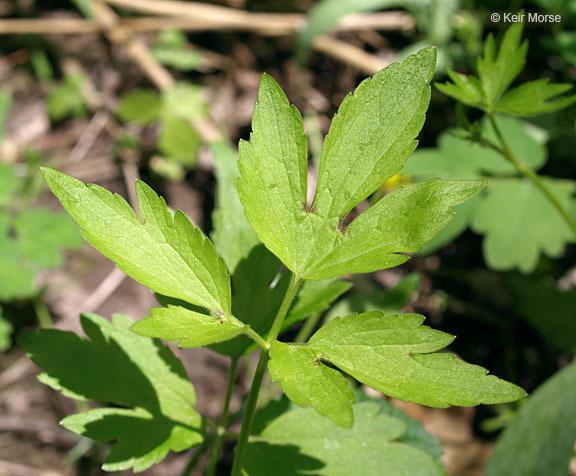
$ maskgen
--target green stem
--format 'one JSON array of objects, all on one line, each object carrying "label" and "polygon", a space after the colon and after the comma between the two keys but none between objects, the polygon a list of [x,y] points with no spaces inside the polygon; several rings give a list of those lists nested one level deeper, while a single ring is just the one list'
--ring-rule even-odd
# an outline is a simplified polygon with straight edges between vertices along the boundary
[{"label": "green stem", "polygon": [[208,476],[213,476],[215,475],[223,439],[224,433],[228,425],[229,409],[231,399],[233,392],[238,370],[238,357],[232,358],[224,404],[217,431],[215,432],[213,445],[211,450],[208,468],[206,474]]},{"label": "green stem", "polygon": [[289,286],[272,325],[266,340],[266,346],[268,350],[271,344],[278,336],[281,330],[284,320],[300,286],[300,280],[296,278],[293,273],[291,279]]},{"label": "green stem", "polygon": [[266,341],[255,331],[249,326],[248,325],[244,327],[244,334],[245,334],[254,340],[263,350],[267,349],[266,345]]},{"label": "green stem", "polygon": [[269,357],[267,351],[261,351],[260,357],[258,363],[253,379],[251,389],[248,397],[239,440],[235,450],[235,454],[231,476],[242,476],[242,470],[243,460],[246,449],[257,404],[260,389],[266,370],[267,364]]},{"label": "green stem", "polygon": [[552,205],[558,212],[576,237],[576,222],[542,180],[538,174],[528,167],[514,155],[507,143],[494,118],[493,114],[489,114],[488,116],[495,132],[501,144],[502,148],[497,148],[504,157],[522,174],[534,183],[546,197]]},{"label": "green stem", "polygon": [[49,310],[44,300],[44,290],[34,297],[33,302],[34,308],[41,328],[45,329],[53,327],[53,320]]},{"label": "green stem", "polygon": [[307,318],[297,335],[294,341],[296,343],[302,343],[307,341],[310,336],[313,332],[322,314],[317,312],[318,313],[314,313]]},{"label": "green stem", "polygon": [[266,350],[262,350],[253,379],[245,410],[240,436],[236,449],[231,476],[241,476],[242,472],[243,460],[247,446],[254,416],[256,411],[259,394],[269,358],[268,350],[271,344],[278,336],[285,318],[300,285],[300,280],[293,275],[289,286],[272,325],[266,341]]}]

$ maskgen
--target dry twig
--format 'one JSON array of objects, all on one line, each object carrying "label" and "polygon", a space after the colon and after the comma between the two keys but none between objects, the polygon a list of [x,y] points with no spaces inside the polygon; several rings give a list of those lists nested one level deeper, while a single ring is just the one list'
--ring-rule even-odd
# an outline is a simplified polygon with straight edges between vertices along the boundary
[{"label": "dry twig", "polygon": [[112,270],[94,291],[85,299],[76,311],[70,313],[75,316],[84,312],[94,312],[98,310],[116,290],[125,279],[127,276],[115,266]]},{"label": "dry twig", "polygon": [[85,129],[68,156],[69,163],[74,163],[82,161],[86,156],[100,134],[105,127],[110,118],[109,114],[104,109],[96,112]]},{"label": "dry twig", "polygon": [[[174,28],[190,31],[247,31],[269,36],[279,36],[294,35],[306,25],[306,14],[279,14],[250,12],[221,6],[174,0],[105,0],[107,3],[136,12],[165,16],[164,18],[152,17],[121,19],[102,1],[94,1],[93,6],[94,20],[60,19],[32,20],[0,20],[0,34],[17,33],[83,33],[104,31],[114,43],[124,43],[127,51],[159,89],[166,90],[173,84],[170,74],[153,57],[143,41],[133,36],[133,32]],[[361,49],[326,35],[317,38],[313,45],[314,49],[345,63],[352,65],[367,74],[373,74],[389,63]],[[335,26],[334,31],[356,31],[377,30],[386,31],[411,29],[415,26],[413,17],[403,12],[392,11],[378,13],[347,15]],[[206,141],[215,140],[220,136],[216,129],[205,123],[195,124]],[[205,67],[221,67],[224,63],[210,52],[206,52]]]},{"label": "dry twig", "polygon": [[46,19],[0,19],[0,35],[25,34],[78,34],[99,33],[102,29],[100,25],[92,20],[78,19],[60,19],[56,18]]},{"label": "dry twig", "polygon": [[[305,24],[306,20],[304,15],[280,14],[274,15],[279,18],[272,24],[267,23],[269,14],[244,12],[248,19],[241,22],[234,18],[225,20],[215,19],[206,21],[194,15],[186,14],[176,16],[148,17],[118,19],[117,23],[118,27],[131,30],[135,32],[146,31],[157,31],[169,28],[193,32],[214,31],[238,31],[253,32],[266,36],[276,36],[295,35]],[[93,20],[81,19],[60,19],[56,18],[34,19],[15,19],[0,19],[0,35],[25,34],[79,34],[102,33],[104,28],[101,24]],[[334,31],[357,31],[372,30],[387,31],[408,30],[414,28],[414,19],[409,15],[402,12],[391,11],[378,13],[349,15],[341,19],[339,23],[334,27]],[[171,14],[154,11],[152,13],[167,15]],[[239,10],[226,9],[235,12]],[[161,3],[173,3],[167,1]]]},{"label": "dry twig", "polygon": [[[129,55],[140,67],[157,88],[163,91],[171,89],[174,85],[175,81],[169,71],[156,60],[143,40],[134,36],[132,31],[123,28],[118,25],[119,19],[115,12],[102,1],[93,1],[93,16],[102,26],[106,28],[108,38],[113,42],[123,45],[126,51]],[[190,121],[205,142],[213,142],[221,139],[221,135],[217,127],[209,120],[205,118],[195,118]]]},{"label": "dry twig", "polygon": [[369,53],[355,46],[327,35],[319,35],[314,41],[313,45],[316,50],[343,62],[347,63],[368,75],[373,75],[391,63],[384,59]]},{"label": "dry twig", "polygon": [[[137,12],[163,15],[179,18],[186,17],[194,19],[197,31],[216,30],[252,31],[265,35],[277,36],[282,35],[293,35],[306,25],[306,14],[283,14],[257,13],[225,7],[200,3],[174,0],[105,0],[111,4]],[[414,27],[414,19],[409,15],[403,12],[384,12],[376,14],[362,14],[350,15],[342,19],[334,29],[339,30],[377,29],[382,30],[406,30]],[[189,23],[189,29],[195,24]]]}]

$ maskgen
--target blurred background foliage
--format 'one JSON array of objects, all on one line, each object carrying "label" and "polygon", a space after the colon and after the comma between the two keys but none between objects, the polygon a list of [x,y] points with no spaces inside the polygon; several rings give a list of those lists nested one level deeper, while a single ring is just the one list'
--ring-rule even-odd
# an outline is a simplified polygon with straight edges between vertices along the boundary
[{"label": "blurred background foliage", "polygon": [[[200,3],[138,0],[0,0],[0,352],[0,412],[22,416],[36,403],[13,404],[9,393],[34,400],[33,382],[13,339],[23,328],[37,325],[73,328],[79,311],[122,311],[139,319],[145,315],[151,296],[140,300],[108,263],[83,247],[80,233],[39,179],[39,166],[49,165],[86,181],[99,183],[132,199],[134,179],[140,177],[166,197],[171,207],[182,209],[208,233],[219,216],[212,213],[235,182],[235,143],[247,137],[260,74],[265,71],[274,76],[302,113],[309,137],[312,185],[323,138],[342,98],[368,75],[426,45],[438,46],[437,82],[447,82],[446,67],[465,75],[474,74],[488,33],[500,41],[510,24],[491,21],[490,14],[521,11],[561,16],[562,22],[526,23],[522,36],[529,41],[526,65],[514,84],[541,79],[573,85],[576,79],[576,0],[495,1],[491,0],[216,0]],[[317,324],[338,315],[374,309],[416,311],[429,317],[430,325],[459,336],[450,350],[533,392],[525,404],[483,408],[457,415],[465,436],[444,433],[448,419],[435,428],[436,413],[404,406],[444,442],[448,474],[483,474],[493,443],[504,428],[486,475],[575,475],[574,450],[576,411],[575,364],[570,364],[576,350],[576,238],[534,186],[495,151],[470,140],[463,128],[492,139],[496,132],[480,111],[460,105],[433,86],[431,103],[418,147],[403,173],[386,183],[371,201],[396,188],[433,176],[486,179],[484,192],[457,208],[454,220],[416,256],[400,268],[350,278],[350,284],[333,291],[340,298],[330,310],[322,302],[292,320],[314,317],[295,331],[309,334]],[[571,216],[576,219],[576,106],[526,119],[503,114],[495,118],[515,155],[546,181]],[[31,462],[25,456],[29,450],[46,444],[13,425],[0,428],[16,435],[10,442],[17,450],[0,450],[0,464],[30,464],[38,468],[54,467],[67,474],[97,474],[98,450],[54,443],[55,452],[41,450]],[[54,422],[66,413],[60,403],[40,406],[40,417]],[[521,455],[539,455],[539,464]],[[215,237],[234,241],[238,236]]]}]

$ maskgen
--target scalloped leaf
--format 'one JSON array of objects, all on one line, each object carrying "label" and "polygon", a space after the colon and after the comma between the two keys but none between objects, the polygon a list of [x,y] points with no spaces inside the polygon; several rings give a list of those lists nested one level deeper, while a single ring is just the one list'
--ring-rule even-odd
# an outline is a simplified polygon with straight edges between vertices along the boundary
[{"label": "scalloped leaf", "polygon": [[99,408],[64,418],[62,425],[74,432],[99,441],[116,441],[102,468],[107,471],[121,471],[132,468],[136,471],[142,471],[160,461],[171,451],[182,451],[203,442],[203,425],[201,416],[194,409],[196,401],[195,391],[181,363],[168,348],[151,339],[140,337],[130,331],[131,319],[121,315],[114,315],[112,323],[94,314],[86,314],[80,319],[88,340],[71,332],[50,329],[24,333],[18,337],[18,342],[31,358],[44,372],[38,377],[41,381],[71,398],[96,401],[128,408]]},{"label": "scalloped leaf", "polygon": [[[317,368],[329,363],[363,383],[392,397],[434,407],[445,407],[449,405],[471,406],[483,403],[493,404],[513,401],[521,398],[526,394],[520,387],[487,374],[485,369],[456,359],[454,355],[445,353],[434,353],[452,342],[453,336],[421,325],[425,317],[416,314],[388,315],[378,311],[334,319],[315,333],[305,345],[275,342],[272,347],[269,367],[272,378],[280,383],[290,399],[295,403],[303,406],[309,404],[319,412],[341,426],[352,426],[350,421],[342,418],[342,408],[351,408],[351,404],[342,397],[345,393],[333,374]],[[327,407],[321,398],[337,401],[338,405]],[[301,374],[300,385],[293,380],[295,372]]]}]

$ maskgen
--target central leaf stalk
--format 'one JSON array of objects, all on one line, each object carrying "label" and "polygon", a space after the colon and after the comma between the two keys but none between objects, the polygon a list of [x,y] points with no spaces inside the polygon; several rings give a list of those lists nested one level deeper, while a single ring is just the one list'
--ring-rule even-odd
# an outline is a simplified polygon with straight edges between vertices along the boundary
[{"label": "central leaf stalk", "polygon": [[271,327],[266,342],[266,350],[262,350],[253,379],[245,410],[240,436],[236,449],[231,476],[242,476],[242,471],[243,461],[249,438],[256,409],[260,390],[266,370],[269,357],[269,349],[271,344],[278,336],[282,328],[282,325],[290,307],[299,289],[301,281],[292,273],[291,281]]}]

